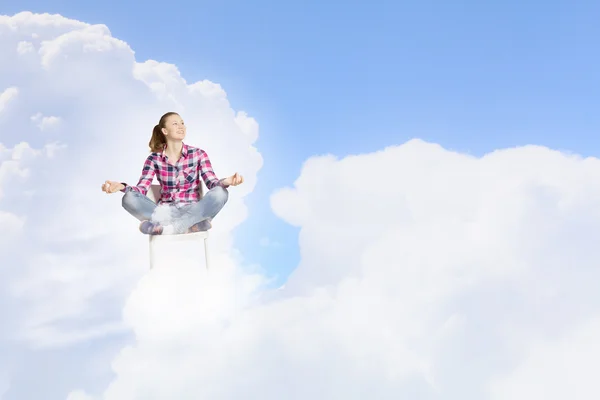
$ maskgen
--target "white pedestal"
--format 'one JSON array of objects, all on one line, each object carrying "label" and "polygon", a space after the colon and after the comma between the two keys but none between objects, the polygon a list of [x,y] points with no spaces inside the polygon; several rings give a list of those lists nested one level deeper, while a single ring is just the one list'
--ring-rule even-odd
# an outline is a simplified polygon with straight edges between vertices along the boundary
[{"label": "white pedestal", "polygon": [[171,265],[172,263],[189,262],[197,263],[198,267],[205,265],[206,269],[209,269],[209,254],[207,242],[208,238],[208,232],[199,232],[195,233],[191,233],[175,235],[157,235],[149,237],[149,246],[150,268],[161,265]]}]

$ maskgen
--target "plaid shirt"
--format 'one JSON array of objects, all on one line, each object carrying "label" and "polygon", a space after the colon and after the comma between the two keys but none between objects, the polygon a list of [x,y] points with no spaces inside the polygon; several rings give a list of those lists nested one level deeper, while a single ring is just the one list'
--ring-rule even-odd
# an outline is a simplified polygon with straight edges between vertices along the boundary
[{"label": "plaid shirt", "polygon": [[126,184],[122,192],[136,191],[146,196],[155,175],[161,186],[161,197],[157,204],[169,203],[182,204],[196,202],[200,199],[199,194],[200,177],[209,190],[216,186],[226,187],[215,175],[207,153],[201,149],[183,144],[181,158],[173,165],[169,163],[164,149],[161,153],[154,152],[149,155],[144,163],[141,176],[136,186],[130,186]]}]

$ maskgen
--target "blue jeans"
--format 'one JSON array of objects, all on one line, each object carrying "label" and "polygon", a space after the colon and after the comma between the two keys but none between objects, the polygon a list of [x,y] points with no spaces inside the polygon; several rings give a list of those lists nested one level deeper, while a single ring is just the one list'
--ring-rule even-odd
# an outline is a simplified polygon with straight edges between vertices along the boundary
[{"label": "blue jeans", "polygon": [[[168,207],[169,213],[168,222],[160,221],[162,225],[172,225],[176,234],[182,234],[187,233],[190,228],[196,225],[199,230],[207,230],[202,228],[207,225],[206,220],[214,218],[221,210],[227,202],[228,198],[228,190],[220,186],[216,186],[207,192],[198,202],[176,206],[174,205],[165,205],[160,207]],[[154,213],[157,208],[156,204],[146,196],[136,191],[129,191],[122,197],[122,205],[125,210],[140,221],[156,221],[153,217]]]}]

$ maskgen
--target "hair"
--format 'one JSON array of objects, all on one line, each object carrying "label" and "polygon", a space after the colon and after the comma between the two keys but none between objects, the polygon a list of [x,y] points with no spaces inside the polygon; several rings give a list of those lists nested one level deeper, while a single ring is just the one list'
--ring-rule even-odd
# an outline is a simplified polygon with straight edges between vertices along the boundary
[{"label": "hair", "polygon": [[151,138],[149,142],[150,152],[159,152],[163,150],[166,144],[166,140],[165,136],[162,131],[162,127],[164,129],[167,118],[173,115],[180,115],[175,112],[167,112],[160,118],[159,122],[153,129]]}]

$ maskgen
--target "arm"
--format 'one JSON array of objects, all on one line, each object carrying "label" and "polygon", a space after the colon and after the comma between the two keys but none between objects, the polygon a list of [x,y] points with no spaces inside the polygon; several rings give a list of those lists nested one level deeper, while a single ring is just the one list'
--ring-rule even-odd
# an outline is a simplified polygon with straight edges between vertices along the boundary
[{"label": "arm", "polygon": [[143,166],[141,176],[136,186],[130,186],[125,183],[122,183],[124,187],[120,192],[136,191],[144,195],[146,195],[156,173],[153,160],[151,155],[147,157],[147,158]]},{"label": "arm", "polygon": [[199,156],[198,166],[200,175],[202,178],[206,186],[209,190],[217,186],[221,186],[227,189],[227,185],[223,184],[222,180],[219,180],[213,170],[209,157],[205,151],[201,150]]}]

